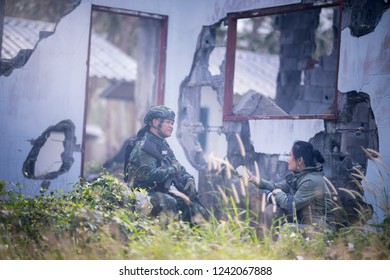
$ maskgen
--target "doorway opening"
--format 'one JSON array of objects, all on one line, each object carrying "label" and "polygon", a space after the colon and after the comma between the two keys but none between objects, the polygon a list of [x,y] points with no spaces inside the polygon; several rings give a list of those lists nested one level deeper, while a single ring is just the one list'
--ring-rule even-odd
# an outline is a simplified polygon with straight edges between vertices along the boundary
[{"label": "doorway opening", "polygon": [[98,6],[93,6],[91,17],[91,22],[87,92],[85,110],[82,175],[86,179],[96,178],[100,173],[106,170],[117,175],[123,174],[124,151],[124,145],[127,139],[133,136],[143,125],[143,117],[146,111],[150,106],[163,103],[163,93],[167,28],[167,16],[162,16],[109,8]]}]

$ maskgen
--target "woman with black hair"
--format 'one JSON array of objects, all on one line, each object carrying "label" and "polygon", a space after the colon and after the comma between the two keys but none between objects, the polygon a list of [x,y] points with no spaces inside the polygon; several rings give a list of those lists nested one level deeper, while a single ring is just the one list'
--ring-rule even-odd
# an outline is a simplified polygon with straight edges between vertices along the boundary
[{"label": "woman with black hair", "polygon": [[275,220],[283,216],[287,217],[287,222],[297,224],[299,229],[303,229],[309,225],[313,225],[317,228],[328,229],[332,229],[333,215],[332,211],[333,205],[330,192],[322,175],[322,165],[324,162],[324,158],[318,150],[314,149],[312,144],[304,141],[297,141],[293,145],[289,155],[288,168],[291,173],[287,175],[283,181],[275,183],[255,176],[248,171],[249,175],[248,180],[261,189],[269,191],[267,198],[268,205],[266,206],[264,220],[266,229],[270,229]]}]

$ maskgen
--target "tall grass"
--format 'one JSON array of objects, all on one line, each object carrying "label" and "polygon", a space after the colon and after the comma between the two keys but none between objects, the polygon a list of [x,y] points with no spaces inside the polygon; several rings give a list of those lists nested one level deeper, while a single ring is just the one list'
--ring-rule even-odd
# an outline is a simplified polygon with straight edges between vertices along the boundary
[{"label": "tall grass", "polygon": [[371,194],[374,199],[375,207],[379,208],[383,213],[385,218],[384,222],[390,222],[388,219],[390,218],[390,187],[385,183],[390,181],[390,174],[388,166],[384,163],[384,159],[382,155],[376,151],[371,149],[363,149],[369,160],[373,163],[375,167],[374,171],[376,175],[376,179],[368,179],[360,170],[356,170],[355,175],[354,173],[356,183],[359,188]]},{"label": "tall grass", "polygon": [[[168,223],[162,218],[151,218],[138,210],[134,193],[128,190],[126,185],[112,175],[105,173],[93,182],[81,182],[75,185],[72,191],[66,194],[53,192],[32,198],[25,196],[14,190],[6,190],[4,180],[0,182],[0,259],[149,259],[187,259],[223,259],[229,260],[264,259],[390,259],[390,225],[385,223],[379,228],[364,230],[360,225],[343,228],[333,234],[320,233],[311,238],[305,238],[294,230],[287,227],[283,228],[281,240],[274,241],[266,236],[261,236],[254,225],[259,217],[250,212],[248,186],[240,184],[240,180],[228,186],[217,186],[221,201],[222,218],[212,217],[209,222],[192,227],[178,219]],[[383,179],[383,185],[370,185],[371,190],[379,196],[378,191],[387,196],[388,192]],[[367,179],[358,171],[356,175],[359,182]],[[229,162],[219,160],[220,164],[213,167],[229,166]],[[234,177],[234,170],[230,170],[230,176]],[[381,205],[387,211],[389,205]],[[369,160],[376,160],[381,157],[377,156]]]}]

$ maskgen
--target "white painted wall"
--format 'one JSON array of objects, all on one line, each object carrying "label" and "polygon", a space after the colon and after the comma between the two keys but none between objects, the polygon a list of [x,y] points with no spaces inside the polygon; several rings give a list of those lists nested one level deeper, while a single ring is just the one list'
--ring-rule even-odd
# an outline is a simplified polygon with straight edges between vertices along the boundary
[{"label": "white painted wall", "polygon": [[324,130],[324,124],[323,120],[251,120],[250,122],[251,136],[256,153],[257,152],[273,154],[289,154],[293,143],[298,140],[307,141],[317,133]]},{"label": "white painted wall", "polygon": [[[17,183],[25,186],[24,193],[34,195],[38,193],[42,180],[29,180],[24,178],[22,174],[23,163],[32,147],[28,140],[36,139],[50,126],[54,125],[63,120],[71,119],[76,127],[77,144],[81,144],[84,112],[84,103],[86,79],[90,8],[90,3],[83,2],[77,9],[61,20],[57,27],[55,34],[41,41],[24,67],[14,70],[9,77],[0,76],[0,93],[1,130],[2,136],[0,140],[0,179],[6,180],[10,186]],[[75,161],[70,171],[51,181],[50,189],[59,189],[70,190],[71,184],[77,182],[80,175],[81,165],[81,153],[74,154]]]},{"label": "white painted wall", "polygon": [[[165,104],[177,111],[180,84],[190,70],[198,36],[203,25],[209,25],[230,11],[245,10],[270,4],[274,1],[242,1],[239,5],[234,1],[212,0],[191,1],[173,0],[154,0],[132,1],[108,0],[84,0],[76,9],[62,19],[58,25],[54,34],[40,42],[24,67],[14,70],[10,76],[0,76],[0,110],[1,114],[0,163],[0,179],[6,180],[9,186],[18,184],[25,186],[24,193],[33,195],[38,194],[41,180],[30,180],[23,177],[22,172],[23,163],[32,147],[29,140],[38,138],[48,127],[66,119],[72,120],[76,127],[77,145],[82,143],[85,94],[90,16],[92,5],[97,5],[165,15],[169,15],[168,32],[168,41],[165,92]],[[60,189],[69,190],[74,183],[78,181],[81,170],[81,152],[73,155],[75,160],[70,171],[51,181],[50,189]],[[176,152],[178,158],[197,178],[197,173],[190,165],[184,155],[183,150],[176,138],[172,137],[170,142]]]},{"label": "white painted wall", "polygon": [[[341,40],[339,78],[338,88],[342,92],[353,91],[369,93],[371,104],[379,134],[379,152],[383,157],[383,161],[386,167],[390,168],[390,73],[390,9],[383,14],[381,21],[373,32],[359,38],[351,36],[349,27],[341,32]],[[377,204],[386,202],[390,207],[390,197],[383,197],[379,192],[377,198],[369,192],[365,192],[367,201],[375,205],[376,215],[374,218],[378,221],[383,221],[384,213]],[[377,172],[378,168],[370,161],[367,171],[368,186],[372,186],[374,181],[379,187],[384,185],[379,179]],[[388,195],[390,191],[390,173],[382,170]],[[382,197],[386,201],[379,202]]]}]

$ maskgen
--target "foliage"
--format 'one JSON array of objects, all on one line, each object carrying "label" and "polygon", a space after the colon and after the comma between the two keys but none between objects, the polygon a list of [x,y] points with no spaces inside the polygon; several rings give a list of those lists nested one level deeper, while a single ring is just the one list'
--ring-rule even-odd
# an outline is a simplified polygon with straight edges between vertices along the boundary
[{"label": "foliage", "polygon": [[284,227],[278,240],[274,241],[267,236],[259,236],[251,223],[251,216],[247,214],[248,208],[241,209],[233,196],[227,195],[223,205],[224,219],[212,218],[210,222],[193,227],[179,220],[168,222],[162,218],[151,218],[140,214],[135,207],[135,195],[122,182],[109,174],[102,174],[92,182],[81,182],[75,185],[72,191],[66,194],[53,192],[32,198],[23,195],[16,191],[6,189],[4,180],[0,182],[0,237],[0,259],[390,259],[390,226],[388,222],[383,224],[382,230],[373,230],[361,227],[352,227],[346,228],[335,234],[319,233],[309,238],[304,236],[292,228]]},{"label": "foliage", "polygon": [[5,4],[5,15],[8,16],[25,18],[35,20],[47,21],[52,22],[56,22],[73,7],[74,3],[77,3],[73,0],[64,0],[60,1],[48,0],[13,0],[11,1],[7,0]]}]

